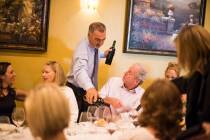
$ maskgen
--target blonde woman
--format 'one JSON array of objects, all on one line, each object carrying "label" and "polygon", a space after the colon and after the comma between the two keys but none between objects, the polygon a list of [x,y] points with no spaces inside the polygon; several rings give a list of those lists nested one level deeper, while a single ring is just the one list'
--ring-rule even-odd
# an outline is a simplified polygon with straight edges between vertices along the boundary
[{"label": "blonde woman", "polygon": [[[185,76],[175,80],[174,82],[177,86],[183,93],[187,93],[187,97],[186,118],[186,125],[188,130],[192,128],[206,123],[210,123],[210,101],[209,103],[210,95],[210,39],[210,33],[206,29],[201,26],[197,25],[185,25],[181,30],[175,40],[175,44],[177,52],[178,63],[182,69],[184,69],[187,73]],[[210,131],[205,131],[208,132]]]},{"label": "blonde woman", "polygon": [[167,67],[165,71],[165,79],[172,80],[179,77],[180,75],[180,68],[177,63],[173,62],[169,62]]},{"label": "blonde woman", "polygon": [[50,83],[45,83],[35,87],[35,88],[31,90],[30,94],[25,101],[26,117],[28,124],[33,136],[36,138],[40,138],[43,140],[66,140],[66,138],[64,134],[64,130],[67,126],[68,127],[70,111],[69,107],[69,103],[67,99],[60,89],[56,84]]},{"label": "blonde woman", "polygon": [[78,115],[78,107],[76,99],[72,89],[64,85],[66,80],[64,73],[64,72],[61,66],[58,62],[54,61],[48,61],[43,67],[42,74],[42,78],[44,82],[53,83],[57,83],[55,84],[59,85],[63,92],[66,96],[68,99],[70,104],[71,114],[71,122],[69,123],[73,123],[77,121]]}]

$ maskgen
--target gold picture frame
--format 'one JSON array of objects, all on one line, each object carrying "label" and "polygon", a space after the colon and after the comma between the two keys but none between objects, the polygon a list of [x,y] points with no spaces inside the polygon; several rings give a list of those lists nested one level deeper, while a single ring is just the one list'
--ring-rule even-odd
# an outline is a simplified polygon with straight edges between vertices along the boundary
[{"label": "gold picture frame", "polygon": [[49,16],[49,12],[50,0],[3,0],[5,1],[0,1],[0,49],[11,50],[19,50],[40,51],[46,51],[47,49],[48,28]]},{"label": "gold picture frame", "polygon": [[176,51],[173,42],[173,40],[180,30],[183,25],[188,24],[197,24],[204,25],[204,19],[206,3],[206,0],[169,0],[171,1],[163,0],[127,0],[126,19],[126,25],[124,39],[124,44],[123,53],[135,53],[148,54],[161,55],[176,56]]}]

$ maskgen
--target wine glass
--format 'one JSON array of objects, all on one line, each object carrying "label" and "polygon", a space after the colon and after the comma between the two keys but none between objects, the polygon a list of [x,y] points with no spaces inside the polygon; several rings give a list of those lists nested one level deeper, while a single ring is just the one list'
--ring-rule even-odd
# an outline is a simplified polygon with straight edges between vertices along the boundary
[{"label": "wine glass", "polygon": [[18,107],[14,109],[12,115],[12,120],[15,125],[16,125],[18,130],[19,130],[19,127],[24,123],[25,119],[25,113],[24,108]]},{"label": "wine glass", "polygon": [[112,116],[111,109],[109,107],[105,106],[103,106],[103,119],[107,122],[111,122],[112,120]]},{"label": "wine glass", "polygon": [[138,115],[138,111],[137,111],[133,109],[130,111],[129,112],[129,117],[134,121],[137,119]]},{"label": "wine glass", "polygon": [[8,116],[0,116],[0,123],[5,123],[10,124],[10,121]]},{"label": "wine glass", "polygon": [[97,113],[96,115],[96,111],[98,107],[96,106],[89,106],[87,112],[87,117],[89,121],[93,122],[97,120],[98,118]]},{"label": "wine glass", "polygon": [[111,134],[112,135],[117,129],[118,131],[118,128],[116,124],[111,122],[112,123],[108,123],[108,126],[107,124],[106,128],[110,135]]},{"label": "wine glass", "polygon": [[88,112],[81,112],[79,120],[79,123],[83,122],[87,122],[88,120]]}]

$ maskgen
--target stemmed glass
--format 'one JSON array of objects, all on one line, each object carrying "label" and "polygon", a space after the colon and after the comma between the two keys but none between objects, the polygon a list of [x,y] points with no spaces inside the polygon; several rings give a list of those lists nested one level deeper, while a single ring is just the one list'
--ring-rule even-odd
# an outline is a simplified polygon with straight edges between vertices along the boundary
[{"label": "stemmed glass", "polygon": [[87,122],[88,120],[88,114],[90,113],[86,112],[81,112],[79,120],[79,123],[83,122]]},{"label": "stemmed glass", "polygon": [[10,121],[8,116],[0,116],[0,123],[3,123],[10,124]]},{"label": "stemmed glass", "polygon": [[102,111],[103,109],[103,119],[107,122],[111,122],[112,120],[112,116],[111,109],[109,107],[105,106],[104,105]]},{"label": "stemmed glass", "polygon": [[112,135],[117,129],[117,127],[115,123],[112,122],[115,121],[112,114],[110,107],[104,106],[103,107],[102,111],[103,109],[103,119],[107,122],[108,122],[106,126],[107,131]]},{"label": "stemmed glass", "polygon": [[87,117],[89,121],[93,122],[97,120],[98,118],[97,113],[96,115],[96,111],[98,107],[96,106],[89,106],[87,112]]},{"label": "stemmed glass", "polygon": [[25,113],[24,108],[18,107],[14,109],[12,115],[12,119],[13,123],[17,126],[18,131],[21,132],[19,130],[20,126],[24,123],[25,119]]}]

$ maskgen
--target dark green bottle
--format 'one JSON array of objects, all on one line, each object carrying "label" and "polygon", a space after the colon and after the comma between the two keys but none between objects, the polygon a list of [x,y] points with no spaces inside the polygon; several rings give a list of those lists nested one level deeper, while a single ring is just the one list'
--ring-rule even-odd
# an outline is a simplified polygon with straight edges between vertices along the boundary
[{"label": "dark green bottle", "polygon": [[106,58],[105,64],[111,65],[115,52],[115,47],[116,41],[114,40],[111,48],[109,48],[113,50],[109,52]]}]

